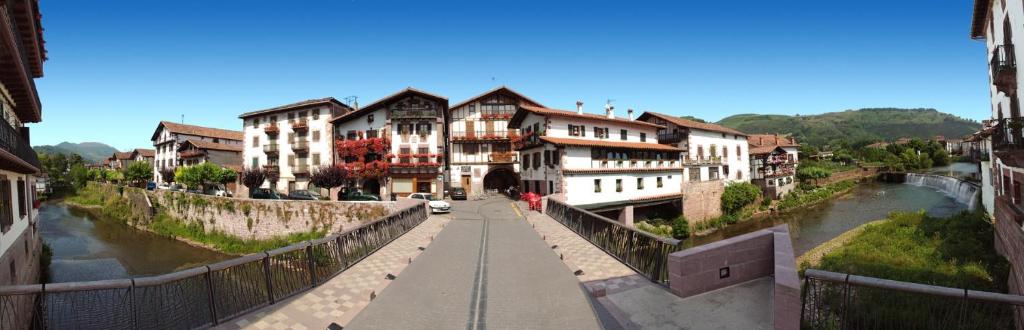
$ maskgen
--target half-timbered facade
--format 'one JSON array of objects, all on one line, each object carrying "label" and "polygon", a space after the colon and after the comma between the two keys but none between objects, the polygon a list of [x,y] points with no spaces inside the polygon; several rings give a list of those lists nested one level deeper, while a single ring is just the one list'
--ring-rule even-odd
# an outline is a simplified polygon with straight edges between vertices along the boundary
[{"label": "half-timbered facade", "polygon": [[794,138],[775,135],[752,135],[747,138],[750,146],[750,166],[751,182],[760,187],[766,198],[779,199],[786,195],[796,187],[797,181],[795,176],[798,163],[798,151],[799,145]]},{"label": "half-timbered facade", "polygon": [[448,116],[450,161],[450,187],[463,187],[469,196],[478,195],[487,191],[500,191],[519,184],[518,152],[512,150],[511,139],[518,136],[518,130],[508,127],[509,121],[521,104],[543,107],[538,103],[509,88],[502,86],[473,97],[452,106]]},{"label": "half-timbered facade", "polygon": [[182,164],[178,151],[182,143],[188,140],[198,140],[230,145],[242,145],[243,132],[222,129],[183,124],[166,121],[160,121],[151,138],[155,149],[154,162],[154,182],[164,182],[160,171],[168,169],[173,169]]},{"label": "half-timbered facade", "polygon": [[349,186],[367,193],[378,194],[384,198],[403,197],[415,192],[430,193],[442,199],[445,188],[445,172],[448,167],[446,153],[445,113],[449,110],[447,98],[412,88],[407,88],[331,120],[334,130],[335,146],[334,161],[347,168],[352,181]]}]

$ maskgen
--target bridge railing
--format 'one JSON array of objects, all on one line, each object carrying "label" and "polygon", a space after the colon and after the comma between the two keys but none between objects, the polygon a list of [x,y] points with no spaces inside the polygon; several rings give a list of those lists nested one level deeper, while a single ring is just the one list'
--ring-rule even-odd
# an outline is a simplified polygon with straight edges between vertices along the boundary
[{"label": "bridge railing", "polygon": [[1020,329],[1017,318],[1024,309],[1024,296],[970,290],[957,288],[943,287],[808,269],[805,273],[801,314],[801,328],[809,329]]},{"label": "bridge railing", "polygon": [[189,329],[209,327],[262,307],[272,304],[317,286],[350,267],[423,222],[428,217],[424,204],[417,204],[346,232],[311,241],[302,242],[278,249],[244,256],[214,264],[157,276],[99,281],[43,284],[0,287],[0,329],[63,329],[70,328],[93,329]]},{"label": "bridge railing", "polygon": [[628,227],[618,222],[588,211],[580,209],[552,199],[547,198],[546,213],[554,219],[629,267],[652,281],[663,284],[668,283],[668,255],[680,249],[680,241],[673,239],[663,238]]}]

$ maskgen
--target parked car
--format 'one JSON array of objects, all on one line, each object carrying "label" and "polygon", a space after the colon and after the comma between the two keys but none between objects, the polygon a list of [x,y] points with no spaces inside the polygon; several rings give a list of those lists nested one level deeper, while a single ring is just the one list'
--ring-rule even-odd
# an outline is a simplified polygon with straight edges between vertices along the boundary
[{"label": "parked car", "polygon": [[233,193],[229,190],[222,186],[217,186],[209,188],[208,188],[205,193],[205,194],[210,195],[221,197],[232,197]]},{"label": "parked car", "polygon": [[157,185],[156,189],[161,190],[169,190],[170,188],[170,184],[166,182],[162,182]]},{"label": "parked car", "polygon": [[270,189],[262,188],[257,188],[252,192],[251,199],[265,199],[278,200],[285,199],[280,195],[275,191]]},{"label": "parked car", "polygon": [[176,183],[175,184],[171,184],[168,189],[168,190],[173,191],[185,191],[185,187],[181,185]]},{"label": "parked car", "polygon": [[156,190],[157,186],[157,185],[155,182],[151,181],[149,181],[146,186],[146,189],[151,191]]},{"label": "parked car", "polygon": [[414,193],[409,195],[409,198],[415,199],[424,200],[428,201],[428,205],[430,208],[431,213],[446,213],[450,211],[450,204],[444,201],[439,200],[435,198],[432,194],[426,193]]},{"label": "parked car", "polygon": [[467,198],[467,194],[464,188],[458,187],[453,187],[449,195],[452,200],[466,200]]},{"label": "parked car", "polygon": [[352,190],[346,194],[342,195],[342,200],[347,201],[381,201],[381,197],[379,195],[369,194],[356,190]]},{"label": "parked car", "polygon": [[287,199],[296,200],[321,200],[320,196],[316,193],[308,190],[293,190],[288,193]]}]

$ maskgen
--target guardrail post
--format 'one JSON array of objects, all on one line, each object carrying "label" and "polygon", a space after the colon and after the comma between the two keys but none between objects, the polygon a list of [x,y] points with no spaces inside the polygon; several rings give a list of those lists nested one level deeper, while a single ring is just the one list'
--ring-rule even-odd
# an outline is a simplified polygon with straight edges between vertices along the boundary
[{"label": "guardrail post", "polygon": [[308,260],[307,262],[310,275],[310,280],[311,286],[316,286],[317,284],[316,267],[316,263],[314,257],[312,243],[305,248],[305,252]]},{"label": "guardrail post", "polygon": [[805,312],[807,308],[807,299],[808,291],[814,289],[811,287],[812,283],[811,276],[805,276],[805,281],[802,292],[801,297],[801,305],[800,320],[801,328],[803,325],[803,321],[805,318]]},{"label": "guardrail post", "polygon": [[267,294],[270,304],[274,304],[275,302],[273,291],[273,287],[272,278],[269,259],[270,257],[269,253],[264,252],[263,264],[264,272],[266,283]]},{"label": "guardrail post", "polygon": [[209,309],[212,319],[212,324],[215,325],[219,324],[217,313],[215,301],[215,289],[213,283],[212,276],[212,272],[209,266],[205,266],[207,271],[204,275],[206,281],[208,297]]},{"label": "guardrail post", "polygon": [[839,329],[848,329],[847,325],[849,321],[848,312],[849,314],[850,294],[851,288],[849,282],[849,274],[846,274],[845,279],[843,283],[843,296],[842,315],[842,324],[839,325]]},{"label": "guardrail post", "polygon": [[134,278],[131,278],[131,284],[129,288],[129,304],[131,305],[132,321],[132,329],[139,329],[138,322],[138,313],[137,306],[135,298],[135,282]]},{"label": "guardrail post", "polygon": [[344,253],[344,249],[342,245],[342,235],[338,235],[335,239],[337,254],[338,252],[338,260],[340,265],[342,265],[341,270],[345,270],[347,267],[347,259]]}]

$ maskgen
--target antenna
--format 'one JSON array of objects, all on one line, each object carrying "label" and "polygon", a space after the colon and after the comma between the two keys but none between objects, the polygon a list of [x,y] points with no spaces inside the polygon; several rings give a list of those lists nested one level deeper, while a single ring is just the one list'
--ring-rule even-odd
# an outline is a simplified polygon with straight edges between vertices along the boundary
[{"label": "antenna", "polygon": [[184,114],[181,114],[181,124],[184,124],[184,116],[185,118]]},{"label": "antenna", "polygon": [[358,96],[352,95],[354,96],[349,96],[344,98],[345,101],[348,106],[358,109]]}]

